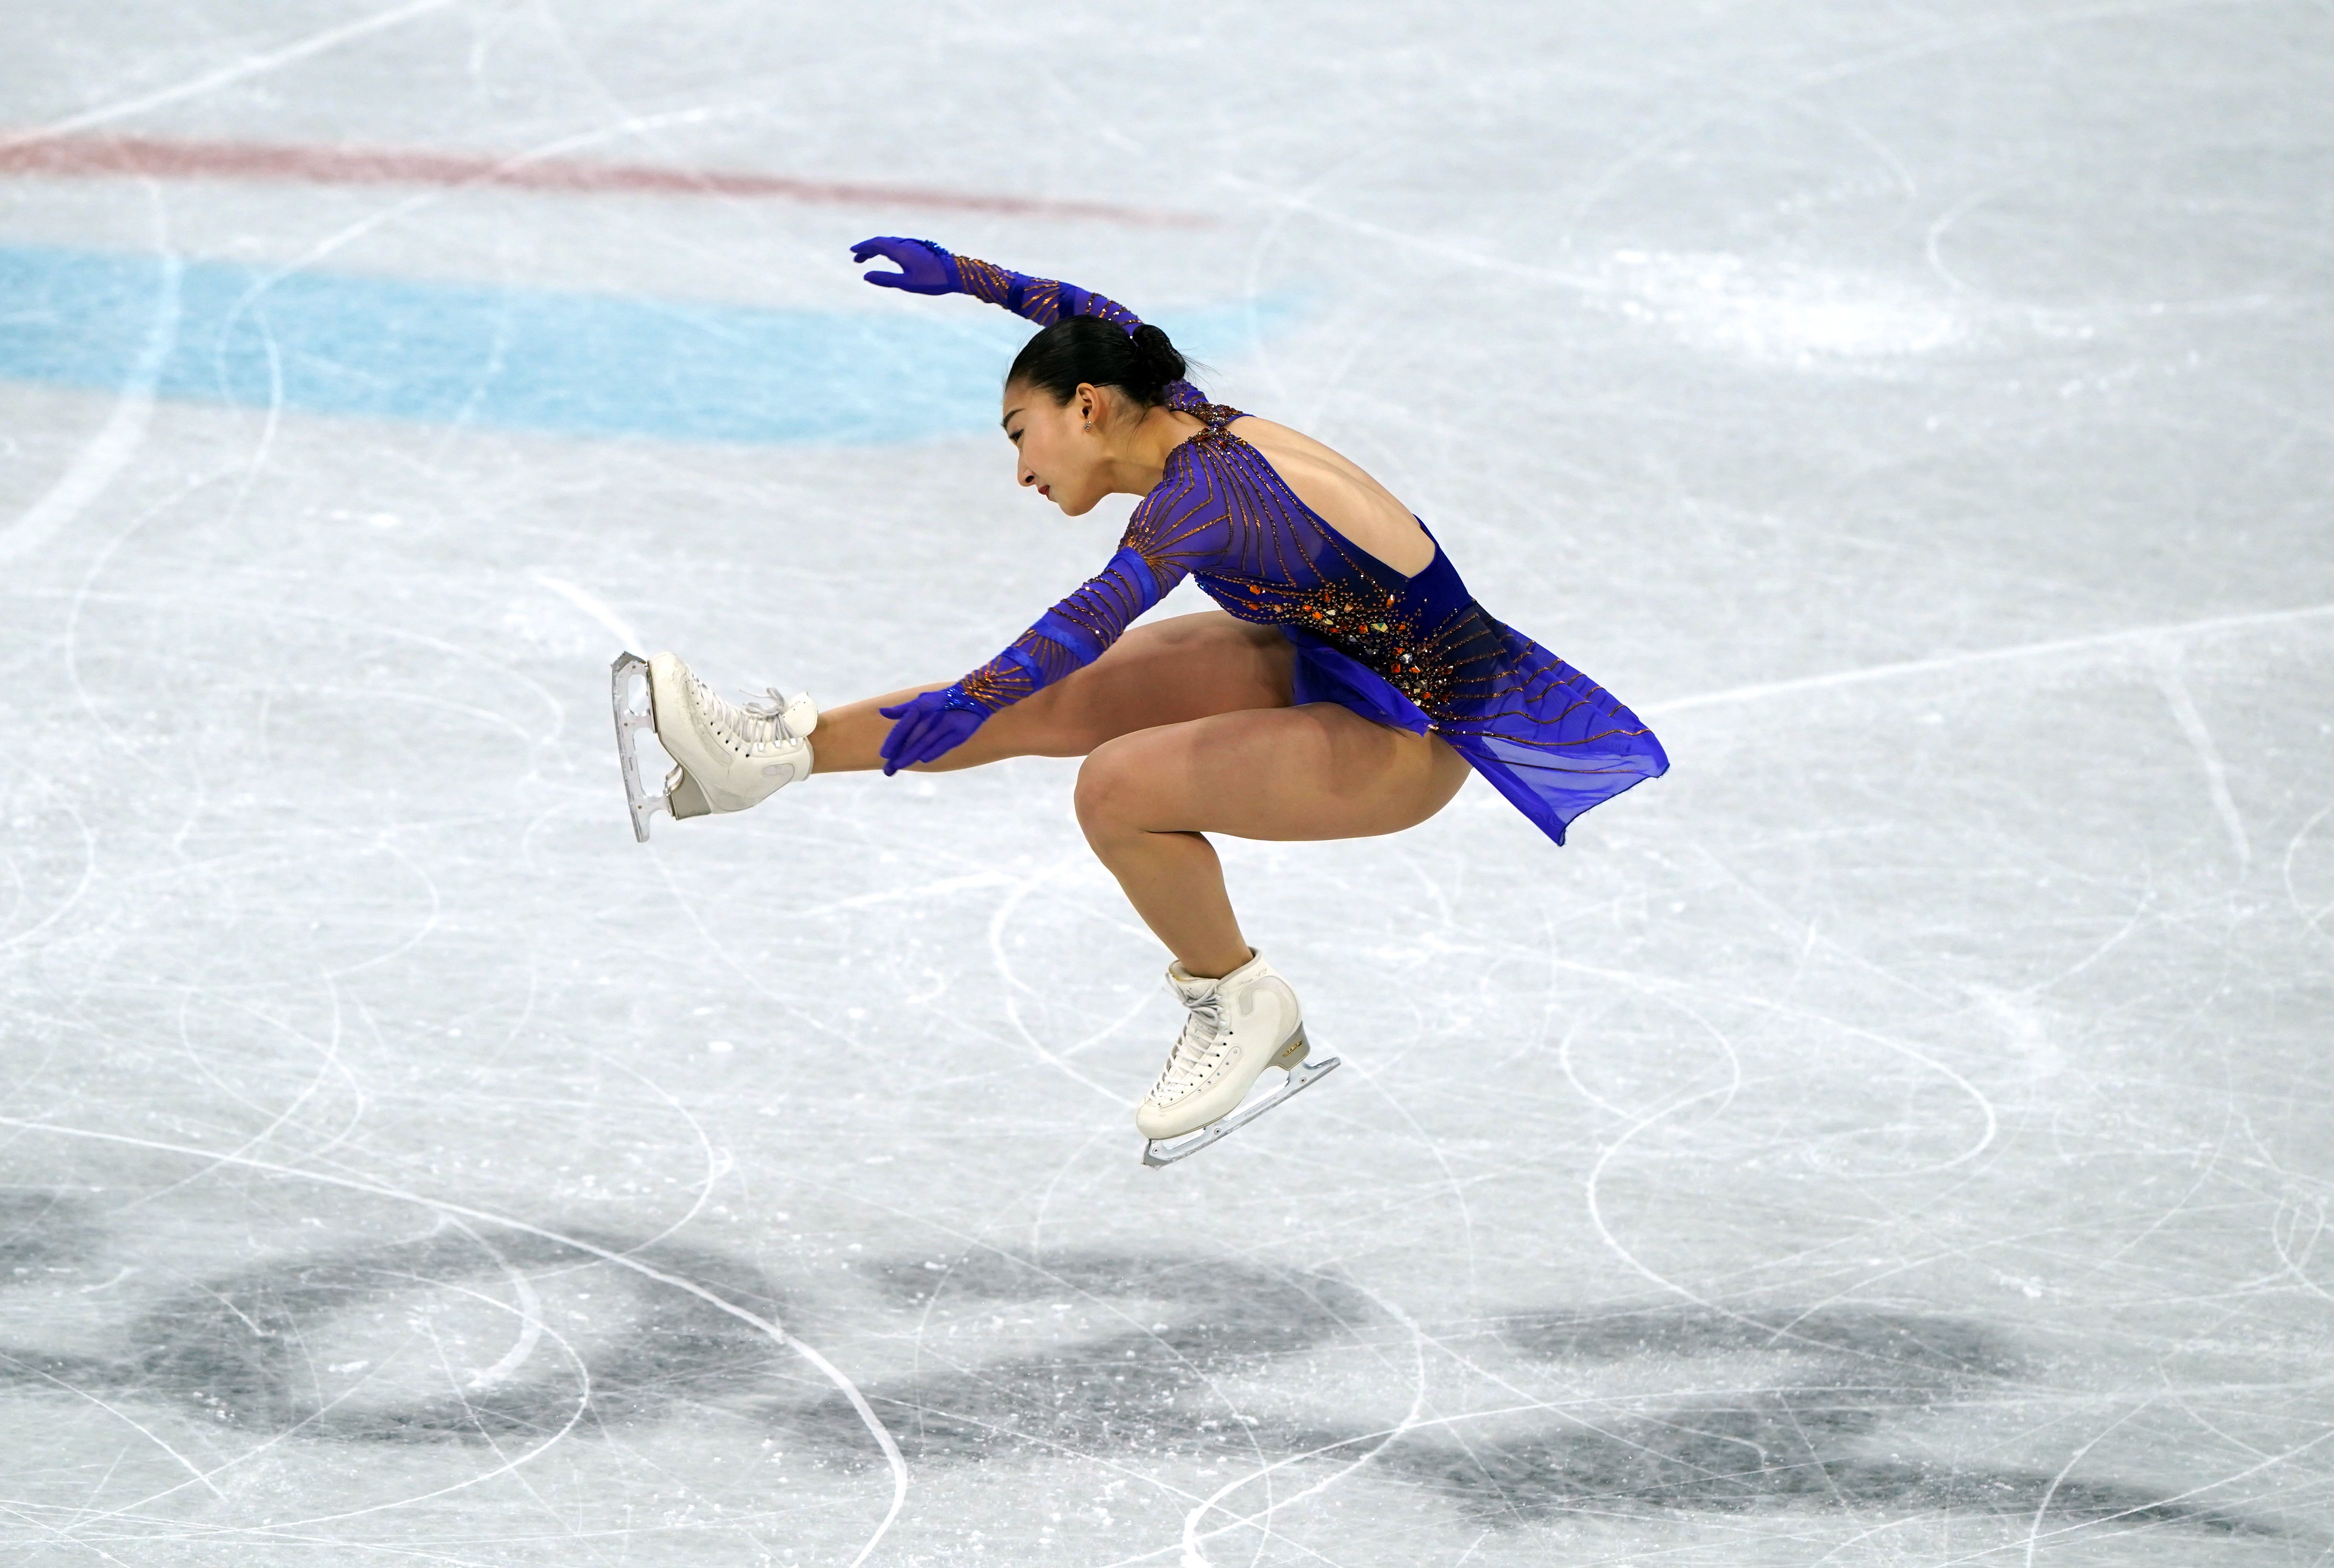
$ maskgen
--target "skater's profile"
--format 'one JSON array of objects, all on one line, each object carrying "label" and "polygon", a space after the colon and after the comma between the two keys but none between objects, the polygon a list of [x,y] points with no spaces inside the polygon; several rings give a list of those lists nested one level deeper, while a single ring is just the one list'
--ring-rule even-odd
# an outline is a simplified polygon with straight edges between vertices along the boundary
[{"label": "skater's profile", "polygon": [[[1391,834],[1432,818],[1476,771],[1558,844],[1574,817],[1668,766],[1657,738],[1629,709],[1557,657],[1486,613],[1424,524],[1355,464],[1299,432],[1206,399],[1166,333],[1105,297],[898,236],[854,245],[854,260],[885,259],[901,270],[866,274],[867,283],[926,294],[968,293],[1038,323],[1003,384],[1002,430],[1015,448],[1018,480],[1075,518],[1112,493],[1143,497],[1109,563],[988,663],[957,680],[928,682],[819,712],[807,697],[739,707],[719,697],[672,653],[619,658],[613,675],[618,735],[636,834],[660,809],[679,819],[747,809],[804,777],[850,771],[952,771],[1021,755],[1080,757],[1075,814],[1091,846],[1172,957],[1167,975],[1187,1020],[1135,1116],[1152,1165],[1181,1159],[1287,1099],[1337,1063],[1312,1059],[1297,994],[1243,936],[1207,833],[1278,842]],[[1188,575],[1220,609],[1130,626]],[[632,740],[647,727],[675,763],[661,795],[641,789]],[[1268,1067],[1288,1074],[1271,1095],[1242,1104]]]}]

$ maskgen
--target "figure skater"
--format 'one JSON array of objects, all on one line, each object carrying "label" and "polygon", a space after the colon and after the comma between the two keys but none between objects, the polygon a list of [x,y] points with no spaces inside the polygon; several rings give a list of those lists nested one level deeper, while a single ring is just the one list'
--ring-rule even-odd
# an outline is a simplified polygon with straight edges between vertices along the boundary
[{"label": "figure skater", "polygon": [[[865,274],[868,284],[931,295],[962,293],[1014,312],[1043,328],[1020,350],[1004,381],[1001,421],[1020,483],[1075,518],[1112,493],[1143,496],[1110,562],[986,665],[954,681],[931,681],[819,713],[806,697],[739,707],[719,697],[671,653],[617,661],[618,717],[638,834],[659,806],[679,818],[741,810],[813,774],[960,770],[1014,756],[1083,757],[1074,801],[1087,842],[1173,958],[1166,976],[1189,1016],[1135,1119],[1154,1165],[1192,1151],[1291,1094],[1335,1062],[1304,1066],[1309,1051],[1297,996],[1242,935],[1208,832],[1283,842],[1395,833],[1436,814],[1474,769],[1558,844],[1577,814],[1668,767],[1655,736],[1615,697],[1480,607],[1423,524],[1360,467],[1296,430],[1205,399],[1166,334],[1112,301],[1063,282],[1028,277],[922,241],[886,236],[854,246],[854,261],[882,257],[902,270]],[[642,795],[630,753],[631,731],[649,726],[677,765],[661,798]],[[1221,609],[1131,626],[1188,574]],[[1291,1071],[1278,1094],[1227,1121],[1268,1065]],[[644,672],[650,709],[632,706],[632,678]]]}]

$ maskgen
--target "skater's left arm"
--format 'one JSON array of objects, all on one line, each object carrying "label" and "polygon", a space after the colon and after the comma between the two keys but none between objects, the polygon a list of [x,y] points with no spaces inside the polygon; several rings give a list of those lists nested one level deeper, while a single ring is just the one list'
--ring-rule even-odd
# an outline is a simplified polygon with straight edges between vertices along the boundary
[{"label": "skater's left arm", "polygon": [[893,236],[874,236],[858,243],[852,250],[854,260],[863,263],[879,256],[901,267],[899,273],[872,272],[863,274],[868,284],[930,295],[960,293],[1002,307],[1041,326],[1050,325],[1066,315],[1089,315],[1117,323],[1129,332],[1144,323],[1133,313],[1113,300],[1065,282],[1023,274],[978,258],[956,255],[931,241]]}]

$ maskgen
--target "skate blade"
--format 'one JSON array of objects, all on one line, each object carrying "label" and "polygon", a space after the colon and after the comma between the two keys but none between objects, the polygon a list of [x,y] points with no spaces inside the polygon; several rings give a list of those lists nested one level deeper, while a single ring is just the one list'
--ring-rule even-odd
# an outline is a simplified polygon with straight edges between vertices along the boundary
[{"label": "skate blade", "polygon": [[1288,1100],[1340,1064],[1340,1057],[1304,1062],[1288,1073],[1284,1085],[1262,1100],[1241,1107],[1215,1122],[1177,1139],[1148,1140],[1142,1160],[1146,1167],[1159,1168],[1187,1159],[1224,1138]]},{"label": "skate blade", "polygon": [[[643,729],[654,735],[654,713],[648,694],[648,660],[626,650],[611,664],[612,701],[621,766],[630,815],[638,842],[650,842],[650,818],[660,810],[672,815],[672,803],[667,794],[651,794],[643,788],[636,752],[635,736]],[[644,706],[635,706],[633,696],[636,682]]]}]

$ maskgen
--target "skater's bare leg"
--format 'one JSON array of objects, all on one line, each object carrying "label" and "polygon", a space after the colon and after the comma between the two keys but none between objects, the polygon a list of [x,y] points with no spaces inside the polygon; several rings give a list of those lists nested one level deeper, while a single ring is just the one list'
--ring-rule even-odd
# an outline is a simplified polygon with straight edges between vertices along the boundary
[{"label": "skater's bare leg", "polygon": [[1075,799],[1085,835],[1146,923],[1192,976],[1227,975],[1251,957],[1226,893],[1219,860],[1204,832],[1272,842],[1337,839],[1397,832],[1431,817],[1454,796],[1471,770],[1462,757],[1437,736],[1418,736],[1374,724],[1335,704],[1230,712],[1121,735],[1095,747],[1081,770]]},{"label": "skater's bare leg", "polygon": [[[963,746],[914,772],[947,772],[1020,755],[1079,756],[1124,734],[1246,708],[1285,707],[1289,700],[1294,649],[1276,629],[1246,624],[1220,611],[1205,611],[1133,628],[1094,663],[988,718]],[[950,682],[940,681],[821,711],[815,740],[816,774],[880,768],[880,746],[893,724],[877,710],[904,702],[920,691],[944,689]]]}]

